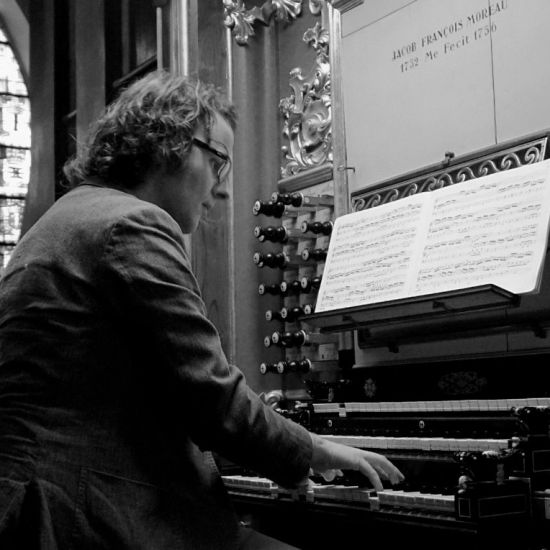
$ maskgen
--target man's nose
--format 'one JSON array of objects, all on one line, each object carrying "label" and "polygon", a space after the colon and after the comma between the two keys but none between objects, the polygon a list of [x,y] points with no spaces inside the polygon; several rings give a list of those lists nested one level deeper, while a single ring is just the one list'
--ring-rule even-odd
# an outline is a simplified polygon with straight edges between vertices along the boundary
[{"label": "man's nose", "polygon": [[216,199],[220,199],[222,200],[229,199],[230,195],[229,191],[230,181],[230,174],[222,181],[217,183],[213,189],[213,194]]}]

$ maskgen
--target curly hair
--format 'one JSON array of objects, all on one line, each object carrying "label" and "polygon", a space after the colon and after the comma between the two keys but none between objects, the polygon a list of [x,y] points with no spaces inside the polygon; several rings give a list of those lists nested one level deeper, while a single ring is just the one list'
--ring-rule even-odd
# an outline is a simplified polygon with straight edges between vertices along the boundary
[{"label": "curly hair", "polygon": [[104,113],[90,128],[85,142],[76,155],[65,164],[63,171],[70,187],[75,186],[89,178],[98,178],[109,184],[129,188],[139,185],[149,170],[162,167],[170,174],[183,168],[192,143],[191,139],[198,125],[204,124],[208,139],[216,112],[221,116],[235,129],[236,117],[233,105],[214,86],[183,76],[176,76],[164,71],[155,71],[129,85],[106,109]]}]

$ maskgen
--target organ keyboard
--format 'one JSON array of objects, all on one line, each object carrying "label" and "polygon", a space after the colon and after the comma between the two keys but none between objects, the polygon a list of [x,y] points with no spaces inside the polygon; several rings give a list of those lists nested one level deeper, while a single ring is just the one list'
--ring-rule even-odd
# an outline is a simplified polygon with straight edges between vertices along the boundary
[{"label": "organ keyboard", "polygon": [[418,491],[387,488],[378,492],[356,485],[312,483],[308,488],[297,490],[291,490],[283,488],[269,480],[261,477],[240,475],[223,476],[225,484],[233,494],[240,494],[244,496],[254,496],[259,498],[303,500],[310,503],[335,502],[360,506],[370,510],[378,510],[386,508],[406,508],[443,513],[453,516],[455,505],[453,495],[422,493]]},{"label": "organ keyboard", "polygon": [[[356,472],[344,471],[342,477],[327,482],[319,476],[312,476],[309,486],[291,490],[279,486],[271,481],[246,472],[223,476],[225,484],[234,498],[280,505],[292,503],[314,515],[322,510],[340,514],[368,514],[364,517],[400,521],[429,522],[432,528],[445,526],[446,530],[477,532],[477,541],[487,540],[484,534],[489,524],[489,540],[493,540],[495,522],[504,522],[509,526],[524,524],[532,520],[533,509],[550,516],[550,452],[548,434],[550,423],[550,397],[533,398],[383,402],[297,403],[280,412],[330,440],[384,454],[405,474],[405,482],[398,486],[384,486],[383,491],[374,491],[366,478]],[[539,548],[515,544],[514,548]]]},{"label": "organ keyboard", "polygon": [[510,440],[504,439],[435,438],[407,437],[355,436],[325,435],[324,438],[340,443],[377,452],[389,450],[403,450],[401,449],[424,451],[474,451],[478,452],[489,451],[499,451],[510,448]]},{"label": "organ keyboard", "polygon": [[320,403],[312,405],[317,413],[327,413],[336,412],[340,414],[343,410],[350,413],[357,412],[430,412],[445,411],[450,412],[473,411],[478,412],[509,411],[514,408],[531,407],[550,407],[550,398],[546,397],[539,398],[501,399],[448,400],[444,401],[422,401],[400,402],[377,402],[371,403],[367,402],[351,403]]}]

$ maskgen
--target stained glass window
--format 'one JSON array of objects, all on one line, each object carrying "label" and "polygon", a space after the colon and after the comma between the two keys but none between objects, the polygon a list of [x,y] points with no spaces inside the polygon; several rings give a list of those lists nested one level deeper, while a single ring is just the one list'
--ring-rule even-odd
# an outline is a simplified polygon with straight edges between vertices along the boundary
[{"label": "stained glass window", "polygon": [[31,160],[30,155],[31,138],[30,125],[30,103],[26,87],[18,64],[5,33],[0,29],[0,276],[5,267],[13,249],[19,238],[30,173]]}]

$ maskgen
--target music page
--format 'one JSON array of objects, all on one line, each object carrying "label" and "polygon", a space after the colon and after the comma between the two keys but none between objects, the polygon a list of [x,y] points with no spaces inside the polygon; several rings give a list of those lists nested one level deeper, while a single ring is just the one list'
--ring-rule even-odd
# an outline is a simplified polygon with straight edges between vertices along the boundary
[{"label": "music page", "polygon": [[419,234],[425,234],[431,205],[419,194],[370,209],[342,216],[336,219],[331,236],[327,257],[315,308],[315,312],[350,307],[400,298],[407,296],[411,285],[411,262],[419,245]]},{"label": "music page", "polygon": [[550,208],[549,162],[545,161],[457,184],[431,193],[433,200],[431,219],[419,264],[413,295],[439,292],[487,284],[493,284],[517,294],[531,293],[538,289],[546,251]]},{"label": "music page", "polygon": [[455,184],[436,191],[425,192],[369,209],[342,216],[335,221],[315,310],[320,312],[488,284],[496,285],[517,294],[536,292],[539,288],[546,251],[550,211],[550,160]]}]

